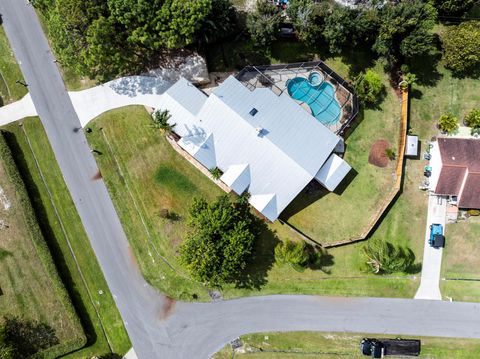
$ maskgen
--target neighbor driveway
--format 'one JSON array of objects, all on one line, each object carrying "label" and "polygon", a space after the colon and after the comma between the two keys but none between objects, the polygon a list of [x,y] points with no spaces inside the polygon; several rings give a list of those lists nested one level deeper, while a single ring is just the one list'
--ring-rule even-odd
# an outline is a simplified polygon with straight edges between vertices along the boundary
[{"label": "neighbor driveway", "polygon": [[428,299],[441,300],[442,298],[439,286],[441,266],[443,248],[434,248],[430,246],[428,242],[430,234],[430,225],[434,223],[441,224],[445,229],[447,200],[446,199],[435,195],[430,195],[429,199],[427,220],[424,244],[424,253],[422,265],[421,282],[420,286],[415,296],[415,299]]}]

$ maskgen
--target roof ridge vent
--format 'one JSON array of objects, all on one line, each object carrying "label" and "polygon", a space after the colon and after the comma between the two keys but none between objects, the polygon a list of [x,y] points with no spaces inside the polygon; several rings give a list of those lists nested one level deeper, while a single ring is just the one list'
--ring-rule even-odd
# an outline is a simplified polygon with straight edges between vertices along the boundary
[{"label": "roof ridge vent", "polygon": [[260,126],[256,127],[255,129],[257,136],[261,137],[263,135],[264,131],[264,129]]}]

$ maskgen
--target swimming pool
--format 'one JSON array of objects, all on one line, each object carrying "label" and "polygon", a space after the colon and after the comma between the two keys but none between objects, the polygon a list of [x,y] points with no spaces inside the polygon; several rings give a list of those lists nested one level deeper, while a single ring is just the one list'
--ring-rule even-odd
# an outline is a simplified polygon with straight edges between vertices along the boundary
[{"label": "swimming pool", "polygon": [[287,89],[290,96],[294,99],[307,103],[311,109],[312,115],[324,125],[334,125],[340,120],[341,110],[340,106],[335,98],[335,94],[334,88],[330,83],[323,81],[322,77],[319,73],[313,72],[309,75],[309,79],[298,77],[291,79],[287,81]]}]

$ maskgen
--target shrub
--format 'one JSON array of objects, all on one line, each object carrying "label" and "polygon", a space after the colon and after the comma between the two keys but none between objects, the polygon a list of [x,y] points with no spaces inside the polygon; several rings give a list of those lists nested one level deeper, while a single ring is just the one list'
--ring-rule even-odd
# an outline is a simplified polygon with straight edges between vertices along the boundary
[{"label": "shrub", "polygon": [[158,110],[153,113],[152,120],[152,127],[156,129],[158,129],[164,133],[168,133],[172,131],[176,124],[169,124],[169,122],[168,122],[171,117],[168,110]]},{"label": "shrub", "polygon": [[267,0],[257,0],[255,10],[247,15],[247,27],[254,44],[259,47],[268,47],[274,39],[280,28],[281,15],[276,6]]},{"label": "shrub", "polygon": [[467,211],[468,215],[471,216],[480,216],[480,210],[476,209],[471,209]]},{"label": "shrub", "polygon": [[379,102],[383,91],[384,91],[384,87],[381,76],[377,73],[372,70],[368,70],[364,73],[360,73],[354,80],[353,84],[356,91],[358,97],[360,101],[366,105],[373,105]]},{"label": "shrub", "polygon": [[394,159],[395,161],[396,156],[395,152],[392,148],[389,148],[385,149],[385,154],[389,159],[393,161]]},{"label": "shrub", "polygon": [[467,74],[470,72],[478,72],[478,68],[480,65],[480,21],[468,21],[456,26],[452,26],[448,28],[443,38],[444,56],[446,67],[459,74]]},{"label": "shrub", "polygon": [[362,249],[365,261],[363,268],[376,274],[388,274],[398,272],[409,272],[414,268],[415,256],[411,249],[401,247],[380,239],[368,240]]},{"label": "shrub", "polygon": [[458,119],[452,114],[445,114],[440,117],[440,118],[438,122],[438,126],[440,130],[446,133],[451,134],[458,130],[459,125],[458,123]]},{"label": "shrub", "polygon": [[222,172],[218,167],[214,167],[209,170],[213,178],[217,180],[221,177],[223,173]]},{"label": "shrub", "polygon": [[465,116],[464,121],[465,125],[469,127],[476,128],[480,128],[480,109],[473,109]]},{"label": "shrub", "polygon": [[298,241],[296,242],[287,240],[287,241],[279,243],[275,248],[275,257],[277,262],[281,264],[289,264],[295,267],[303,267],[307,265],[310,257],[307,248],[307,244],[303,241]]}]

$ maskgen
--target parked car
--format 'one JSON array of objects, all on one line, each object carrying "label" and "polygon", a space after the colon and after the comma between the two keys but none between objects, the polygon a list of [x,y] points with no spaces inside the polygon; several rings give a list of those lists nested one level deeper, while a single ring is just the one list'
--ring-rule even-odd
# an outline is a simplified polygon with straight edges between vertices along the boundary
[{"label": "parked car", "polygon": [[386,339],[364,338],[360,344],[360,348],[363,355],[372,357],[373,358],[382,358],[386,356],[420,356],[421,344],[420,340],[412,339]]},{"label": "parked car", "polygon": [[443,234],[443,227],[441,224],[437,224],[433,223],[435,224],[430,225],[430,232],[429,243],[431,247],[438,248],[443,248],[445,245],[445,238]]}]

